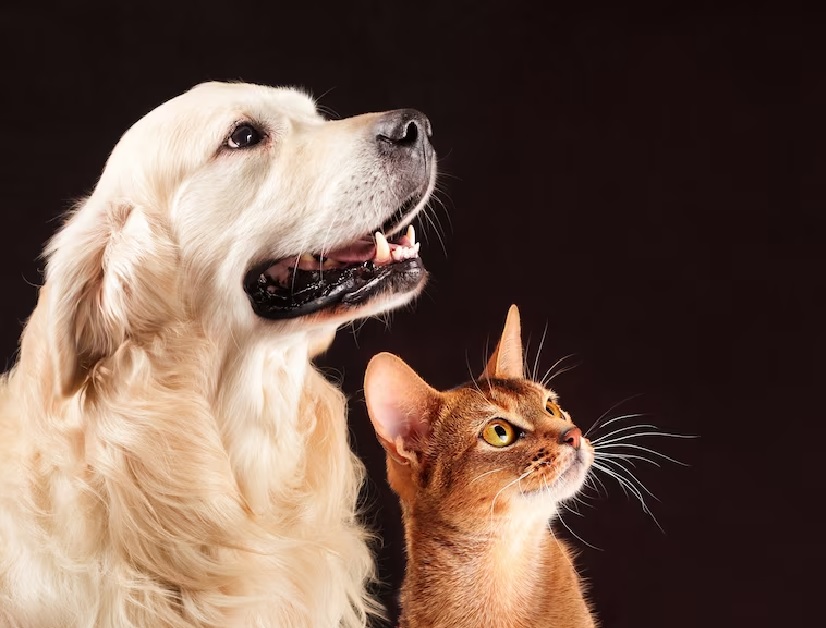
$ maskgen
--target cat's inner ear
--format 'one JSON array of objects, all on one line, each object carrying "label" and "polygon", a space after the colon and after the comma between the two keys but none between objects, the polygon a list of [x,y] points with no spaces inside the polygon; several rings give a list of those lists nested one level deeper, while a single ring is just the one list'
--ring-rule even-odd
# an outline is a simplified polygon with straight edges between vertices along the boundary
[{"label": "cat's inner ear", "polygon": [[413,369],[397,356],[387,353],[380,353],[373,357],[367,366],[364,383],[365,397],[369,416],[380,441],[390,456],[400,463],[406,463],[416,459],[430,431],[429,417],[437,412],[440,394],[418,376]]},{"label": "cat's inner ear", "polygon": [[504,328],[500,339],[495,350],[491,356],[481,378],[520,379],[524,379],[524,371],[523,350],[521,334],[521,325],[519,311],[516,305],[510,305]]}]

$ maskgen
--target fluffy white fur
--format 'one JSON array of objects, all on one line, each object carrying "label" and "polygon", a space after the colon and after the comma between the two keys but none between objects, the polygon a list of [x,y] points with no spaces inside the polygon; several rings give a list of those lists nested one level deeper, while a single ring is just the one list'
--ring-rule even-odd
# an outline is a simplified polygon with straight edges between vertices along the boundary
[{"label": "fluffy white fur", "polygon": [[[315,627],[364,625],[372,604],[364,591],[373,569],[365,531],[354,516],[363,467],[349,449],[343,395],[311,366],[310,357],[325,349],[340,323],[403,304],[414,295],[398,295],[358,309],[274,323],[253,316],[241,280],[251,261],[326,249],[370,232],[394,205],[393,170],[380,163],[370,148],[370,127],[378,114],[325,122],[307,96],[295,90],[209,82],[167,102],[136,123],[117,144],[93,193],[75,210],[48,246],[46,279],[22,337],[19,362],[0,382],[0,625],[18,628],[194,626]],[[266,144],[254,150],[232,151],[222,146],[234,124],[249,118],[267,130]]]}]

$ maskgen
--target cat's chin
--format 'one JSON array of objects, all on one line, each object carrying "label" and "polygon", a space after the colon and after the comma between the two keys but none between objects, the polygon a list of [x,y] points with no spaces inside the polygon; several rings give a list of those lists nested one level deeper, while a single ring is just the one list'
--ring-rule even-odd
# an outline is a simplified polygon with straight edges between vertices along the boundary
[{"label": "cat's chin", "polygon": [[559,502],[573,498],[580,490],[584,484],[591,465],[591,457],[580,453],[569,464],[565,471],[560,475],[551,484],[543,486],[531,491],[523,491],[523,495],[533,503],[537,501],[555,505]]}]

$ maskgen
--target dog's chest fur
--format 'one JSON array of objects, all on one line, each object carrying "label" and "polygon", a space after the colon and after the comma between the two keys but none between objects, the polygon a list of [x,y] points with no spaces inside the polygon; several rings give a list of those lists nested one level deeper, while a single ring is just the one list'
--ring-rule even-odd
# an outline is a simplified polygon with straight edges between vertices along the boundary
[{"label": "dog's chest fur", "polygon": [[364,533],[353,515],[364,472],[348,446],[344,396],[308,363],[306,342],[287,345],[259,343],[213,366],[208,357],[215,354],[196,343],[176,343],[175,338],[192,338],[194,334],[175,334],[149,348],[126,345],[96,374],[95,387],[57,408],[46,407],[44,391],[32,386],[27,366],[38,372],[46,362],[33,332],[23,339],[23,362],[0,387],[0,400],[25,399],[23,407],[0,404],[0,424],[14,431],[27,421],[31,424],[10,440],[19,446],[3,461],[1,539],[18,550],[0,561],[0,610],[0,625],[38,628],[42,626],[363,626],[369,605],[363,590],[373,568]]}]

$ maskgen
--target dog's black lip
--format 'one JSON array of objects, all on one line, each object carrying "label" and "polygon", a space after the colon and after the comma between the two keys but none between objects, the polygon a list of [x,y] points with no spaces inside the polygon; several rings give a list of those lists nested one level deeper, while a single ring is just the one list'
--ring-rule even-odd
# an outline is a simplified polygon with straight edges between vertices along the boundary
[{"label": "dog's black lip", "polygon": [[[254,265],[246,274],[243,281],[244,290],[250,300],[254,313],[266,319],[287,319],[303,316],[338,305],[359,305],[386,288],[385,292],[390,294],[410,291],[426,280],[427,272],[419,257],[375,266],[372,261],[368,261],[320,271],[308,271],[295,267],[290,270],[289,285],[272,292],[267,289],[269,283],[264,272],[280,261],[272,259]],[[426,195],[426,190],[416,190],[378,228],[384,234],[394,234],[410,221],[410,213]]]},{"label": "dog's black lip", "polygon": [[265,319],[280,320],[301,317],[338,306],[356,307],[381,294],[395,294],[413,291],[426,280],[427,272],[420,258],[416,257],[379,266],[374,265],[371,261],[323,271],[311,271],[295,268],[291,270],[290,285],[274,292],[267,290],[269,282],[260,280],[270,264],[257,266],[248,273],[244,282],[244,287],[255,314]]}]

